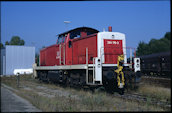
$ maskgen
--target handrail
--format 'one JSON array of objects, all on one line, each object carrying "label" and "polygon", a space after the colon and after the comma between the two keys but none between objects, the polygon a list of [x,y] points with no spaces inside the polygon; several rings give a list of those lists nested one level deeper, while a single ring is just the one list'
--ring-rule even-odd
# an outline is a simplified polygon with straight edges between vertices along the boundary
[{"label": "handrail", "polygon": [[63,47],[63,63],[65,66],[65,44]]},{"label": "handrail", "polygon": [[61,66],[61,43],[59,46],[60,54],[59,63]]},{"label": "handrail", "polygon": [[86,48],[86,62],[87,66],[86,73],[86,84],[88,84],[88,48]]},{"label": "handrail", "polygon": [[93,59],[93,83],[95,83],[95,56]]}]

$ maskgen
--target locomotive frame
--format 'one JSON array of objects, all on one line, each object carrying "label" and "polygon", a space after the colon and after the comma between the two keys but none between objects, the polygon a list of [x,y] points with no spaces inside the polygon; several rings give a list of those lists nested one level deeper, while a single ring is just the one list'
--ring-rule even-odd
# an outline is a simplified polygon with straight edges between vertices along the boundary
[{"label": "locomotive frame", "polygon": [[[66,32],[58,35],[61,36],[65,36],[65,38],[61,39],[61,43],[57,43],[56,45],[53,45],[41,50],[40,59],[40,67],[35,64],[33,66],[33,72],[34,78],[38,78],[43,81],[52,81],[60,83],[71,86],[77,85],[78,86],[83,86],[96,87],[103,86],[112,92],[118,89],[122,93],[124,93],[124,89],[130,84],[138,82],[137,79],[141,75],[137,73],[141,72],[140,71],[140,58],[135,58],[134,62],[127,63],[127,58],[126,51],[127,49],[125,39],[125,35],[121,33],[117,32],[112,32],[112,28],[109,26],[109,32],[99,32],[94,29],[86,27],[81,27]],[[71,49],[71,46],[75,46],[80,42],[91,37],[95,37],[91,39],[97,39],[96,46],[92,47],[92,45],[86,45],[82,47],[82,44],[80,47],[80,53],[77,54],[76,50]],[[44,51],[50,51],[53,47],[58,47],[57,55],[53,62],[51,61],[52,57],[47,57],[49,61],[46,65]],[[71,36],[73,32],[81,32],[80,34],[82,38],[79,38],[71,40],[69,38],[69,33]],[[89,53],[90,48],[97,51],[92,57]],[[78,55],[81,54],[82,57],[75,59],[72,58],[74,53]],[[122,61],[118,61],[118,57],[121,55],[124,55]],[[125,74],[119,74],[115,70],[119,69],[120,68],[121,72]],[[125,78],[125,85],[122,85],[122,78]],[[89,34],[81,31],[87,31],[94,33],[87,35]],[[130,49],[130,57],[132,57],[131,48]],[[58,58],[58,65],[53,63],[57,61]],[[82,62],[78,61],[82,58]],[[71,56],[67,55],[69,52]],[[134,65],[132,68],[133,63]],[[116,63],[119,62],[119,64]]]}]

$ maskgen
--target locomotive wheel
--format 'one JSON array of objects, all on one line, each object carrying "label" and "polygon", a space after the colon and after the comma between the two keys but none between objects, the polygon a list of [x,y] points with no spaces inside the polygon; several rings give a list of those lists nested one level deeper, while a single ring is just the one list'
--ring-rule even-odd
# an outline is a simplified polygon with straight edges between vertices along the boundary
[{"label": "locomotive wheel", "polygon": [[50,84],[51,82],[49,78],[47,76],[47,83]]},{"label": "locomotive wheel", "polygon": [[115,74],[113,71],[109,70],[105,72],[104,71],[103,81],[103,85],[105,89],[108,93],[112,93],[112,95],[117,87],[117,81],[115,76],[114,78]]},{"label": "locomotive wheel", "polygon": [[71,87],[71,86],[70,79],[71,81],[70,77],[67,77],[66,84],[67,87]]},{"label": "locomotive wheel", "polygon": [[122,88],[118,88],[118,92],[120,95],[124,95],[124,90],[126,89]]}]

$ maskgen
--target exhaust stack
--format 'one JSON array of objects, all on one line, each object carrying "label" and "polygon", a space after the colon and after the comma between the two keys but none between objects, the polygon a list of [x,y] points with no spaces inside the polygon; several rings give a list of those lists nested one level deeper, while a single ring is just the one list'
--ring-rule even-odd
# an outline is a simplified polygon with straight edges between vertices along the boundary
[{"label": "exhaust stack", "polygon": [[112,32],[112,26],[109,26],[108,29],[109,32]]}]

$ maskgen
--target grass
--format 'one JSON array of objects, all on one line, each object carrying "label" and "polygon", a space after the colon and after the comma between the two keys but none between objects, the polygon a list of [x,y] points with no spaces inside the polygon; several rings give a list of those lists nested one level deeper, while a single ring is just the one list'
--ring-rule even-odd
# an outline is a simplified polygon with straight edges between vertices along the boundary
[{"label": "grass", "polygon": [[[31,75],[23,75],[25,76],[21,76],[20,83],[20,88],[17,88],[16,76],[8,77],[1,77],[1,82],[19,91],[15,92],[16,94],[28,100],[35,106],[43,111],[48,112],[69,111],[98,111],[165,111],[167,110],[160,107],[149,104],[149,102],[145,104],[144,103],[140,103],[133,101],[127,101],[120,98],[110,96],[110,95],[105,92],[99,92],[97,91],[93,93],[90,91],[85,91],[82,89],[76,89],[67,87],[67,88],[60,87],[59,85],[51,84],[40,83],[39,81],[32,78],[31,79]],[[151,89],[147,89],[145,88],[150,88],[152,87],[143,86],[138,89],[140,93],[152,95],[153,97],[153,94],[158,93],[161,97],[162,99],[166,99],[168,94],[168,99],[172,99],[171,98],[168,93],[163,95],[160,92],[163,90],[167,91],[163,88],[159,91]],[[50,98],[46,95],[41,95],[40,92],[53,95],[55,96]],[[54,91],[60,91],[64,93],[64,95],[61,95]],[[46,89],[38,89],[37,86],[43,87]],[[30,89],[31,90],[27,90],[23,87],[29,87]],[[72,97],[75,95],[77,98]],[[53,91],[55,92],[50,92]]]},{"label": "grass", "polygon": [[35,106],[43,111],[48,112],[52,112],[67,111],[71,112],[76,111],[137,111],[154,110],[163,111],[163,109],[150,106],[151,105],[144,104],[146,105],[139,104],[135,102],[129,101],[125,101],[118,98],[113,98],[109,97],[104,93],[96,94],[92,95],[90,92],[86,92],[85,95],[86,96],[81,96],[81,100],[77,100],[70,97],[61,97],[57,95],[53,98],[48,98],[44,96],[41,96],[36,93],[24,90],[20,90],[20,94],[19,92],[15,92],[22,97],[26,98],[28,100]]},{"label": "grass", "polygon": [[171,89],[169,88],[160,87],[153,85],[143,85],[139,87],[138,92],[144,95],[147,95],[149,97],[153,97],[159,100],[166,101],[170,102],[171,103],[170,99],[171,101]]},{"label": "grass", "polygon": [[[56,96],[52,98],[48,98],[44,96],[42,96],[34,92],[27,91],[25,90],[21,90],[20,93],[16,93],[22,97],[27,99],[28,100],[35,106],[43,111],[48,112],[64,111],[77,111],[79,110],[75,107],[73,106],[76,105],[76,101],[74,100],[65,99],[65,97],[59,97],[57,94]],[[68,104],[73,103],[70,105]],[[72,102],[69,102],[70,101]]]}]

